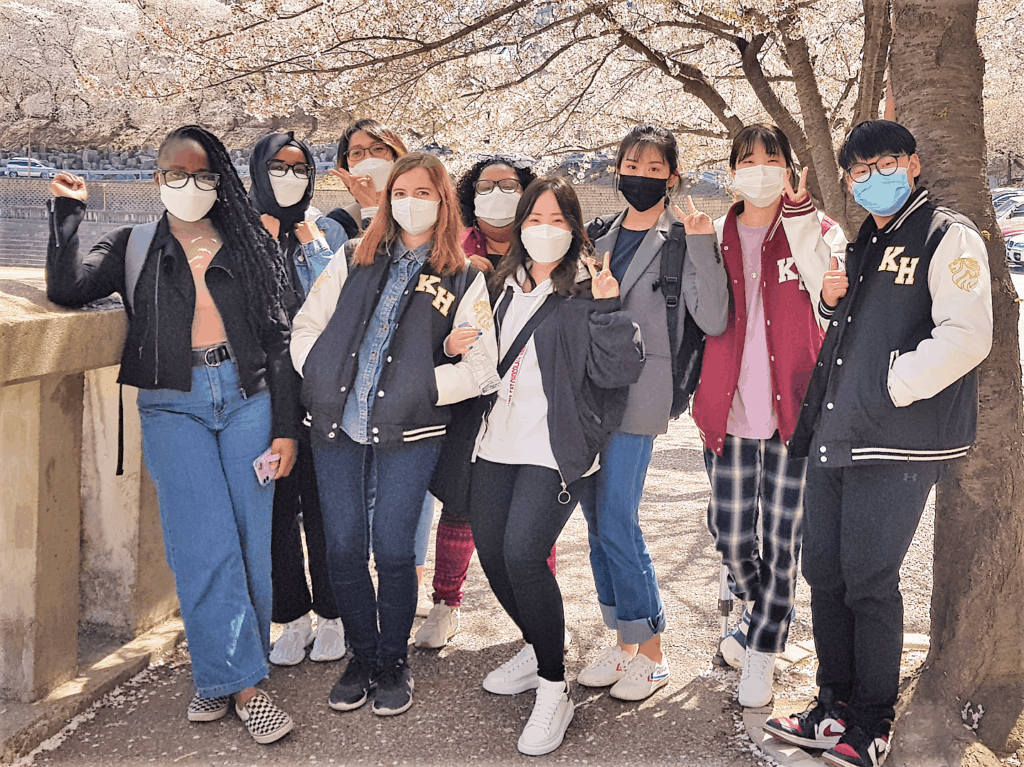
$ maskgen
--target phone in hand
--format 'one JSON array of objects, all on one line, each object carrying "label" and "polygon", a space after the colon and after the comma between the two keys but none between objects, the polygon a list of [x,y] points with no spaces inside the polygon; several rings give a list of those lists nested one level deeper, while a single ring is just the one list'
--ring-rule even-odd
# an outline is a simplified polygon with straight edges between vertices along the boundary
[{"label": "phone in hand", "polygon": [[272,481],[277,471],[277,463],[280,459],[280,455],[271,453],[271,448],[269,448],[254,460],[253,466],[260,485],[265,486]]}]

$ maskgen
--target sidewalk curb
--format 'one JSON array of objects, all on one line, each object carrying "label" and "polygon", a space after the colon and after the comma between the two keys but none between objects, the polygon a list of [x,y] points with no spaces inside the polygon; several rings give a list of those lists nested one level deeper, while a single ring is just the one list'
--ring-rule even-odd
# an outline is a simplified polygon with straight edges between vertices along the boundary
[{"label": "sidewalk curb", "polygon": [[81,672],[79,676],[59,686],[46,697],[34,703],[27,704],[14,701],[0,701],[0,764],[8,764],[31,752],[44,741],[57,733],[72,719],[119,685],[127,681],[142,671],[151,663],[171,651],[184,636],[184,627],[180,618],[173,618],[143,634]]}]

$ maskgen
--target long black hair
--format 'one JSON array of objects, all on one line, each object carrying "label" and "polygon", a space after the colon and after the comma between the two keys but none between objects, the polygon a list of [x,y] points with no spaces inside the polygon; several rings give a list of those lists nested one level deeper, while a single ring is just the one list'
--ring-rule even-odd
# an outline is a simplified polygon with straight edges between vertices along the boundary
[{"label": "long black hair", "polygon": [[284,260],[278,245],[265,228],[258,214],[250,203],[244,186],[236,171],[224,146],[216,136],[198,125],[187,125],[172,131],[161,144],[158,154],[162,155],[166,147],[178,141],[193,141],[205,150],[210,171],[219,174],[220,180],[217,189],[217,200],[209,212],[209,217],[236,267],[232,276],[242,283],[246,299],[248,322],[257,335],[269,315],[282,312],[282,299],[287,283]]},{"label": "long black hair", "polygon": [[515,277],[521,265],[526,271],[528,281],[533,282],[527,268],[529,257],[521,238],[522,229],[540,196],[549,191],[553,193],[563,216],[573,235],[572,242],[565,256],[551,272],[551,278],[555,293],[563,295],[576,295],[582,292],[586,281],[582,284],[577,282],[581,255],[592,255],[592,247],[586,234],[581,206],[572,185],[563,177],[539,177],[527,186],[518,205],[511,231],[509,252],[499,263],[489,280],[489,288],[494,295],[502,290],[507,276]]},{"label": "long black hair", "polygon": [[470,169],[465,172],[458,182],[456,189],[464,224],[468,227],[474,227],[477,223],[475,211],[476,183],[486,168],[497,165],[509,167],[513,170],[519,181],[521,188],[525,190],[537,177],[522,158],[500,155],[488,155],[477,161]]}]

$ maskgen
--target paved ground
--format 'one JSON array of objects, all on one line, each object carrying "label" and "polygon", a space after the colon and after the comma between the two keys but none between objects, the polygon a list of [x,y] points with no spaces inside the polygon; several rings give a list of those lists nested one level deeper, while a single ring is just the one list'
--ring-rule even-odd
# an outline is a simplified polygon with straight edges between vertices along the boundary
[{"label": "paved ground", "polygon": [[[253,743],[233,714],[214,724],[189,724],[183,715],[192,691],[187,651],[183,648],[162,664],[155,665],[69,725],[65,732],[20,765],[107,765],[318,765],[524,765],[531,760],[516,753],[515,742],[532,706],[532,693],[510,698],[488,695],[479,685],[486,673],[519,650],[519,639],[489,591],[475,558],[470,571],[461,633],[440,652],[412,650],[411,662],[416,682],[415,706],[401,717],[377,718],[367,708],[344,714],[329,711],[325,698],[345,663],[317,664],[308,661],[289,669],[275,668],[265,686],[296,720],[296,730],[279,743],[265,748]],[[708,487],[695,426],[684,416],[656,445],[640,515],[657,568],[669,621],[664,643],[672,669],[672,681],[646,702],[630,704],[610,699],[604,691],[575,687],[576,714],[561,749],[534,762],[591,765],[692,765],[696,767],[750,767],[775,763],[746,736],[734,691],[740,673],[711,665],[718,629],[716,608],[718,563],[704,524]],[[571,678],[611,636],[600,624],[588,562],[585,524],[577,511],[559,543],[559,581],[565,597],[568,626],[574,639],[566,661]],[[930,502],[902,571],[907,631],[928,634],[933,506]],[[791,667],[776,683],[776,713],[801,709],[815,693],[812,657]],[[791,643],[810,640],[808,590],[800,581]],[[925,654],[918,650],[905,653],[905,668],[920,664]],[[1020,293],[1024,295],[1024,272],[1011,275]]]},{"label": "paved ground", "polygon": [[[319,764],[372,765],[523,764],[526,760],[514,746],[533,704],[531,693],[509,698],[490,695],[479,686],[486,673],[520,649],[512,625],[493,598],[475,558],[470,571],[462,629],[452,644],[440,651],[411,651],[411,663],[416,683],[415,707],[400,717],[380,718],[365,709],[343,714],[327,709],[326,696],[345,663],[319,664],[307,661],[293,668],[274,668],[266,687],[297,722],[293,733],[269,748],[254,744],[234,714],[211,724],[188,724],[184,712],[192,693],[187,652],[182,648],[172,659],[145,672],[71,725],[54,750],[42,751],[22,761],[22,765],[186,765]],[[746,737],[734,691],[740,673],[711,666],[718,630],[716,610],[718,564],[704,523],[708,489],[696,427],[685,416],[656,445],[640,514],[659,574],[669,622],[664,644],[672,667],[672,682],[648,700],[635,705],[608,698],[606,691],[575,687],[576,714],[561,749],[536,761],[594,765],[694,765],[700,767],[772,764]],[[585,523],[577,510],[559,542],[559,578],[573,642],[566,661],[571,678],[611,636],[599,622],[588,560]],[[908,632],[927,633],[932,516],[930,506],[903,571]],[[776,711],[800,710],[814,694],[813,659],[793,666],[777,683]],[[808,588],[801,582],[791,641],[809,640]],[[911,664],[924,658],[919,652],[907,659]]]}]

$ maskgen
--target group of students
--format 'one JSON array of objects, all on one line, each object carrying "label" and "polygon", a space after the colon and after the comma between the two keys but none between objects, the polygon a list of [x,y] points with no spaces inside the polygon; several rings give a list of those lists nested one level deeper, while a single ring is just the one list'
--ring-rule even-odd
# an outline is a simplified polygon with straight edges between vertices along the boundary
[{"label": "group of students", "polygon": [[[458,631],[466,570],[475,548],[493,592],[522,635],[523,648],[482,680],[491,694],[536,693],[534,709],[517,742],[522,754],[546,754],[560,746],[574,711],[564,660],[568,637],[555,570],[555,542],[578,503],[586,519],[597,602],[614,641],[588,661],[576,681],[623,700],[642,701],[668,682],[670,669],[660,641],[668,623],[639,520],[640,500],[655,439],[687,404],[700,431],[711,489],[707,523],[744,611],[740,625],[720,646],[726,661],[742,669],[738,702],[752,708],[771,703],[775,658],[786,645],[801,549],[819,665],[817,701],[802,714],[769,720],[765,731],[796,745],[822,749],[832,765],[879,765],[887,755],[897,692],[902,626],[899,570],[931,488],[948,460],[964,455],[976,437],[977,367],[991,348],[991,297],[985,245],[972,222],[929,201],[913,136],[897,123],[871,120],[852,129],[838,158],[850,191],[869,214],[853,242],[813,205],[784,133],[774,125],[749,125],[734,138],[729,164],[737,201],[720,221],[670,201],[681,167],[676,139],[668,129],[646,123],[628,131],[615,156],[616,183],[627,207],[606,221],[585,222],[574,188],[561,177],[535,177],[526,158],[494,154],[480,159],[456,185],[435,155],[408,151],[397,133],[370,119],[351,124],[340,139],[337,170],[357,203],[324,215],[310,205],[316,171],[309,149],[289,133],[264,136],[253,149],[247,192],[219,139],[196,125],[174,130],[160,146],[156,179],[167,211],[155,225],[119,228],[82,253],[76,236],[88,199],[84,180],[64,172],[55,179],[46,275],[50,300],[72,308],[119,292],[129,317],[119,381],[137,387],[145,460],[158,494],[167,559],[175,575],[196,686],[187,719],[216,721],[233,706],[257,743],[271,743],[292,730],[292,720],[257,686],[273,663],[327,660],[352,656],[328,696],[330,708],[398,715],[412,706],[414,684],[407,656],[436,496],[444,503],[437,528],[432,607],[413,640],[418,647],[443,647]],[[272,651],[270,621],[286,624]],[[313,593],[307,585],[300,521],[304,532]]]}]

